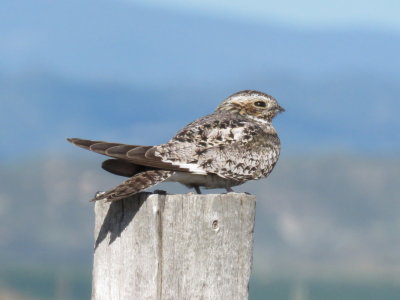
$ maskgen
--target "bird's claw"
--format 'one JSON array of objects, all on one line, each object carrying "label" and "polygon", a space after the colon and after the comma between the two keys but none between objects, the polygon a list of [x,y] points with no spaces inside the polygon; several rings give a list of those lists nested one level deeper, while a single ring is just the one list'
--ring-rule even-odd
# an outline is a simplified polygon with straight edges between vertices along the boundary
[{"label": "bird's claw", "polygon": [[101,196],[105,194],[105,192],[103,191],[97,191],[94,196],[94,199],[101,199]]},{"label": "bird's claw", "polygon": [[156,190],[155,191],[154,189],[153,194],[166,195],[167,195],[167,191],[158,189]]}]

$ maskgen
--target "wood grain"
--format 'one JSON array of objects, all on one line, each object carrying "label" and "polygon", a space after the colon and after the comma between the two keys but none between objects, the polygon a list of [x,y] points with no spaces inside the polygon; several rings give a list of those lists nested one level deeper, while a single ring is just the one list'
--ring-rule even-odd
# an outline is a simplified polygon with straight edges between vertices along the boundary
[{"label": "wood grain", "polygon": [[92,292],[92,299],[98,300],[147,299],[248,299],[248,286],[251,270],[253,243],[253,234],[255,214],[255,196],[237,193],[200,195],[191,194],[175,195],[162,195],[146,193],[141,193],[126,199],[110,203],[98,201],[95,205],[96,222],[95,227],[95,247]]}]

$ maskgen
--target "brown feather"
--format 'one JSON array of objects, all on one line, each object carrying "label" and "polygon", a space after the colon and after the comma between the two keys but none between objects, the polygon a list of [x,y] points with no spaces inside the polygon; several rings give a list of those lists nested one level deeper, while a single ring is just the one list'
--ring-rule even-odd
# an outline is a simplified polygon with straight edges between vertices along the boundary
[{"label": "brown feather", "polygon": [[76,138],[68,138],[67,141],[68,141],[79,147],[90,150],[90,147],[95,144],[100,143],[104,143],[100,141],[95,141],[82,139]]},{"label": "brown feather", "polygon": [[[154,155],[155,151],[155,148],[151,146],[146,146],[132,145],[116,143],[112,143],[100,141],[94,141],[76,138],[69,138],[68,141],[82,148],[93,151],[97,153],[118,159],[125,160],[136,165],[140,165],[160,169],[188,172],[189,170],[186,168],[180,168],[179,166],[173,165],[170,163],[163,162],[161,158]],[[109,171],[112,173],[114,171]]]},{"label": "brown feather", "polygon": [[108,148],[105,152],[105,154],[109,156],[123,159],[127,159],[127,152],[130,150],[137,148],[139,146],[130,145],[121,144]]},{"label": "brown feather", "polygon": [[173,171],[157,170],[150,170],[148,171],[142,172],[135,175],[116,187],[104,193],[100,193],[93,199],[91,201],[106,199],[108,202],[123,199],[135,194],[141,191],[165,180],[173,174]]},{"label": "brown feather", "polygon": [[131,177],[140,172],[142,172],[148,170],[148,168],[131,163],[124,160],[116,159],[108,159],[102,163],[102,168],[107,171],[116,175],[124,176],[127,177]]},{"label": "brown feather", "polygon": [[90,148],[90,150],[100,154],[107,155],[107,150],[113,147],[121,145],[120,143],[115,143],[101,142],[103,143],[99,143],[93,144]]},{"label": "brown feather", "polygon": [[190,171],[186,168],[182,168],[176,165],[170,164],[172,163],[162,161],[162,158],[154,155],[155,151],[155,147],[142,146],[131,150],[127,153],[128,160],[138,164],[151,167],[168,170],[172,170],[186,172]]}]

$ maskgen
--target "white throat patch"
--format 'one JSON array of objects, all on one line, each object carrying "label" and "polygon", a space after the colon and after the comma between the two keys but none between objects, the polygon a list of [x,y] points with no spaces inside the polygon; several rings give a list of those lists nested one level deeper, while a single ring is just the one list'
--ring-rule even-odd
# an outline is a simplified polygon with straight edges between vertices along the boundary
[{"label": "white throat patch", "polygon": [[268,121],[263,119],[259,118],[256,117],[251,115],[247,115],[247,117],[255,121],[259,122],[263,124],[271,125],[271,122]]}]

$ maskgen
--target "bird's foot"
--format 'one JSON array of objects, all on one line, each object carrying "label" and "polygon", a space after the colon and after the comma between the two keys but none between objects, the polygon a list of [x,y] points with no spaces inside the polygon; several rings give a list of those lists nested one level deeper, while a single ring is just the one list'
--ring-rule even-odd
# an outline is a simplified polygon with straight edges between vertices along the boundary
[{"label": "bird's foot", "polygon": [[167,195],[167,191],[158,189],[156,190],[155,191],[154,189],[153,194],[166,195]]},{"label": "bird's foot", "polygon": [[104,191],[97,191],[94,196],[94,199],[98,200],[96,199],[101,199],[102,197],[105,193]]},{"label": "bird's foot", "polygon": [[234,193],[234,191],[231,187],[227,187],[225,188],[227,192],[228,193]]},{"label": "bird's foot", "polygon": [[199,186],[194,186],[194,188],[197,194],[202,194]]}]

